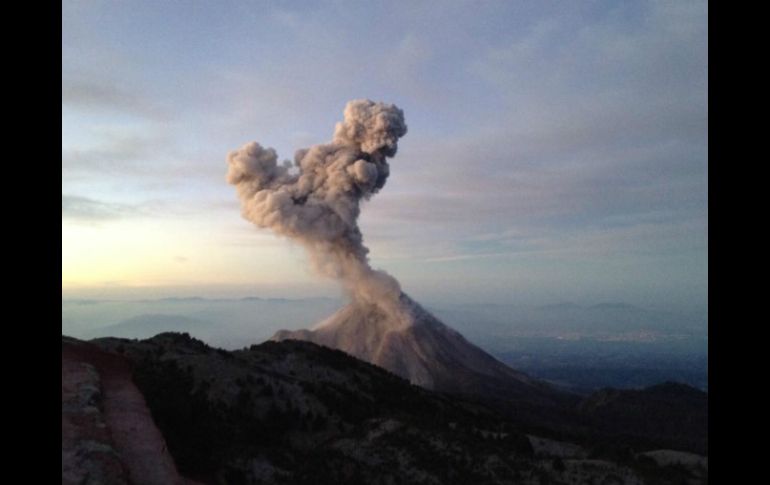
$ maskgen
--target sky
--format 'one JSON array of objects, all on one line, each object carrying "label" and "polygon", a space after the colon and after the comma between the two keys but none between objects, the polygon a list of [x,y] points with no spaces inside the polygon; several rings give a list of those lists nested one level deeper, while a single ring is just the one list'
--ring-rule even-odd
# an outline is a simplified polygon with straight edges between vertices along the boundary
[{"label": "sky", "polygon": [[302,248],[242,219],[234,188],[225,182],[227,153],[253,141],[276,149],[280,159],[292,159],[296,149],[329,142],[347,100],[365,98],[394,104],[403,110],[409,131],[400,141],[385,188],[363,205],[360,224],[373,266],[390,272],[416,300],[488,303],[625,302],[649,307],[700,311],[706,308],[708,287],[707,2],[567,1],[133,1],[65,0],[62,7],[62,297],[243,296],[296,297],[339,295],[338,286],[311,273]]}]

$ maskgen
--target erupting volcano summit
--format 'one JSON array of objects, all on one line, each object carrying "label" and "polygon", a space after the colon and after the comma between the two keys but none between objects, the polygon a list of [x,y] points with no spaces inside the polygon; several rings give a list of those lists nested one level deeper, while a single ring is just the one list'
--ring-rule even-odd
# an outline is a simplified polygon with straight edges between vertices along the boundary
[{"label": "erupting volcano summit", "polygon": [[521,373],[509,368],[466,340],[457,332],[446,326],[403,293],[398,282],[386,272],[370,268],[361,232],[357,224],[361,201],[369,198],[384,186],[389,174],[388,159],[397,154],[397,140],[408,132],[402,111],[394,105],[357,99],[346,104],[343,122],[337,123],[332,142],[296,151],[293,164],[287,159],[279,166],[275,150],[252,142],[228,154],[227,182],[236,186],[244,217],[256,225],[294,239],[306,248],[317,272],[341,281],[352,302],[312,329],[293,332],[279,331],[273,340],[300,339],[342,350],[354,356],[385,368],[417,384],[430,389],[465,392],[495,392],[504,388],[507,394],[549,394],[549,390]]}]

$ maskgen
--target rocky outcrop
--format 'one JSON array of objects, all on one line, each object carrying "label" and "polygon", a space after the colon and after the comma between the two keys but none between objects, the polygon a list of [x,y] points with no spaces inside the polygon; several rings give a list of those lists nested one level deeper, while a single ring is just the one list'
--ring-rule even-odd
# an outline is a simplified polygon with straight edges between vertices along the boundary
[{"label": "rocky outcrop", "polygon": [[127,361],[118,355],[103,351],[92,344],[62,337],[62,484],[145,484],[170,485],[191,483],[180,477],[160,432],[155,425],[142,395],[132,381],[131,370]]},{"label": "rocky outcrop", "polygon": [[62,485],[110,483],[118,485],[128,484],[128,477],[107,427],[103,409],[104,405],[101,379],[94,366],[70,355],[65,356],[63,343],[62,368]]}]

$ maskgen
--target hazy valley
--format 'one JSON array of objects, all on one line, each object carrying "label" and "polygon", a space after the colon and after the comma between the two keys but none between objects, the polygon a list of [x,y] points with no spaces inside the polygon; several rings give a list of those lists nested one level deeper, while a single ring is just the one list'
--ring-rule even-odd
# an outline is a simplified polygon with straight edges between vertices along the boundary
[{"label": "hazy valley", "polygon": [[[682,382],[704,390],[708,389],[708,332],[706,317],[646,310],[635,306],[619,304],[584,306],[569,304],[540,306],[435,304],[427,307],[431,312],[470,341],[513,368],[577,392],[588,392],[602,387],[639,388],[667,381]],[[330,298],[295,299],[262,299],[253,297],[241,299],[176,298],[130,301],[62,300],[62,334],[87,339],[109,336],[128,338],[148,338],[165,331],[187,332],[210,345],[227,349],[237,349],[263,342],[281,329],[296,330],[309,327],[327,317],[343,305],[343,301]]]}]

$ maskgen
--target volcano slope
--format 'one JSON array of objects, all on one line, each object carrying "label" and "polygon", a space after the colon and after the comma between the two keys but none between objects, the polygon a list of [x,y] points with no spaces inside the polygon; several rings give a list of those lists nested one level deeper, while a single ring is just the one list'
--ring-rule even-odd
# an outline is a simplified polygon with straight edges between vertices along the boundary
[{"label": "volcano slope", "polygon": [[436,391],[510,400],[548,406],[574,402],[576,397],[560,391],[507,366],[468,341],[458,332],[444,324],[402,292],[399,301],[401,318],[394,318],[378,306],[354,301],[310,330],[287,331],[281,329],[270,340],[303,340],[343,351],[353,356],[386,369],[416,385]]}]

